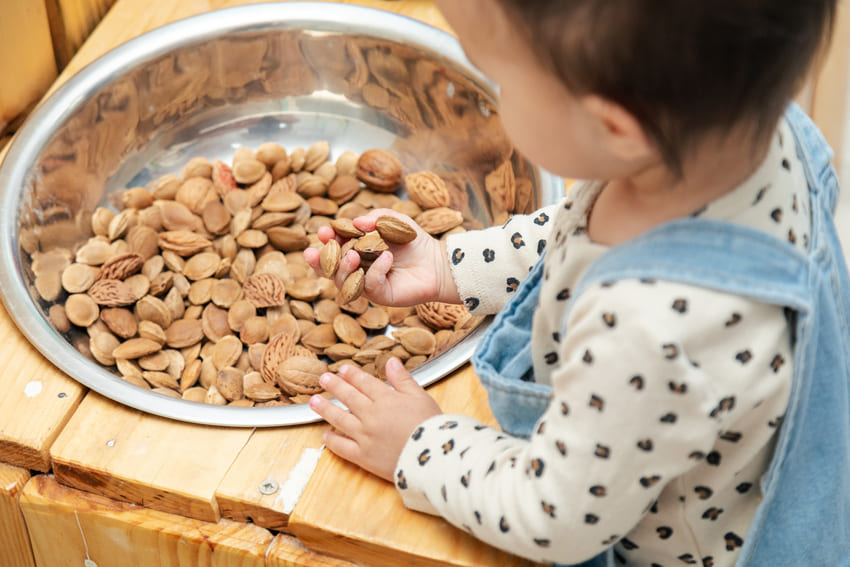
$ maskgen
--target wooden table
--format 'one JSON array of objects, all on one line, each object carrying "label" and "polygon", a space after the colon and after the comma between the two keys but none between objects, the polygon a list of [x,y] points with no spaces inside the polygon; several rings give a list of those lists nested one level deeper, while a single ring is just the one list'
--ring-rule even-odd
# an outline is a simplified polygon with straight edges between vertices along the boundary
[{"label": "wooden table", "polygon": [[[141,413],[90,392],[51,365],[23,337],[0,306],[0,393],[0,567],[90,567],[133,566],[340,566],[358,564],[384,566],[406,564],[420,566],[517,566],[530,564],[478,542],[441,519],[405,510],[393,487],[324,451],[299,498],[291,503],[287,483],[295,466],[303,467],[320,447],[324,424],[262,430],[222,428],[185,424]],[[55,87],[108,49],[167,22],[215,9],[248,3],[242,0],[119,0],[58,79]],[[468,365],[430,389],[446,411],[468,413],[492,424],[483,389]],[[430,1],[364,1],[352,2],[396,11],[445,28],[445,23]]]}]

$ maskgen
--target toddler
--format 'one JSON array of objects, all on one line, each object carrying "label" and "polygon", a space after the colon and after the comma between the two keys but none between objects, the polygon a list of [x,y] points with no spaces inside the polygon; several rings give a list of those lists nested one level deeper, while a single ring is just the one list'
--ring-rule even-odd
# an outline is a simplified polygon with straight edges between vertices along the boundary
[{"label": "toddler", "polygon": [[[831,219],[838,188],[828,149],[812,123],[790,101],[830,32],[836,0],[437,0],[472,62],[500,86],[500,117],[515,146],[536,164],[577,182],[563,201],[495,227],[436,240],[421,231],[411,244],[391,246],[366,272],[366,296],[380,305],[408,305],[426,301],[463,302],[474,315],[498,313],[472,360],[502,430],[486,427],[466,416],[446,415],[394,358],[385,369],[392,388],[351,366],[321,377],[322,385],[345,405],[347,411],[316,395],[310,406],[334,427],[324,439],[329,450],[394,483],[407,507],[440,516],[484,541],[529,559],[560,564],[672,566],[850,565],[850,357],[848,353],[848,275]],[[346,254],[335,277],[338,284],[359,265],[357,252]],[[354,221],[361,230],[373,230],[381,210]],[[305,258],[320,273],[317,249],[309,249]],[[320,232],[321,241],[336,237],[328,227]]]}]

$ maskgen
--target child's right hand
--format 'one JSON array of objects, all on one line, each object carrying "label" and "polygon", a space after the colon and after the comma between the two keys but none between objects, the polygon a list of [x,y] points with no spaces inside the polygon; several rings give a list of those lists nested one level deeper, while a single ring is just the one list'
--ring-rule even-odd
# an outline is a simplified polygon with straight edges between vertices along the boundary
[{"label": "child's right hand", "polygon": [[[377,209],[364,216],[354,219],[354,225],[365,233],[375,230],[377,218],[388,214],[404,221],[416,230],[417,236],[412,242],[403,245],[388,243],[389,250],[382,253],[372,264],[366,272],[364,295],[375,303],[387,306],[407,306],[432,301],[451,303],[460,303],[458,292],[453,279],[444,241],[437,240],[424,231],[409,217],[389,209]],[[349,250],[341,260],[333,280],[339,289],[344,280],[360,266],[360,256],[355,250]],[[304,251],[304,256],[310,266],[321,276],[326,276],[321,268],[318,249],[309,248]],[[335,237],[343,243],[330,227],[322,227],[317,234],[324,244]]]}]

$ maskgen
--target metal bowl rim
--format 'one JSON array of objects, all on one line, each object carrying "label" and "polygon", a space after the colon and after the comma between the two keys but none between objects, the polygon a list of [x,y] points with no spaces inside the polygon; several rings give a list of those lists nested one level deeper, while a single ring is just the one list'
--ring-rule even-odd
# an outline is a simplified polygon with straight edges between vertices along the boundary
[{"label": "metal bowl rim", "polygon": [[[83,357],[51,327],[35,305],[25,284],[18,255],[17,229],[21,190],[35,160],[54,132],[52,125],[63,124],[82,103],[121,75],[173,50],[227,34],[278,29],[303,29],[369,35],[425,48],[446,58],[493,92],[497,89],[468,60],[456,39],[442,30],[405,16],[373,8],[337,4],[331,12],[325,2],[282,2],[233,7],[194,16],[156,28],[110,50],[76,73],[39,105],[12,141],[0,168],[0,187],[5,188],[2,197],[0,244],[0,296],[17,327],[40,352],[61,370],[82,385],[122,404],[159,416],[200,424],[234,427],[263,427],[307,423],[321,419],[305,404],[265,408],[226,407],[192,403],[142,391]],[[432,373],[435,378],[419,382],[426,386],[463,364],[471,357],[487,326],[486,321],[453,348],[455,356]],[[540,169],[540,197],[545,205],[563,195],[563,180]],[[439,364],[439,358],[428,364]]]}]

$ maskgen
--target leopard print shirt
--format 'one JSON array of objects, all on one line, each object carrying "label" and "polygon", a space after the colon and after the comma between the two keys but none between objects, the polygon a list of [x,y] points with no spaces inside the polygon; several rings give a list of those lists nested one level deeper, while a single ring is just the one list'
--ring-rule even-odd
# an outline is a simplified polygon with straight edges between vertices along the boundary
[{"label": "leopard print shirt", "polygon": [[[588,289],[574,301],[563,337],[559,330],[573,290],[587,267],[607,249],[589,240],[585,227],[588,209],[601,187],[598,183],[578,183],[564,201],[526,216],[513,217],[506,225],[451,237],[447,245],[460,295],[473,314],[494,313],[506,303],[543,250],[547,250],[533,333],[536,381],[553,385],[553,399],[529,440],[513,438],[463,415],[441,415],[422,422],[407,443],[396,468],[396,485],[407,507],[441,516],[480,539],[502,549],[538,561],[578,564],[612,546],[618,564],[655,566],[692,565],[733,566],[760,498],[759,478],[767,468],[790,391],[793,355],[788,321],[782,308],[695,286],[666,281],[625,280]],[[810,225],[808,186],[789,129],[780,125],[764,163],[741,186],[693,214],[756,228],[807,250]]]}]

